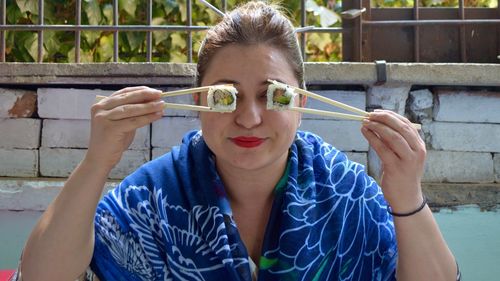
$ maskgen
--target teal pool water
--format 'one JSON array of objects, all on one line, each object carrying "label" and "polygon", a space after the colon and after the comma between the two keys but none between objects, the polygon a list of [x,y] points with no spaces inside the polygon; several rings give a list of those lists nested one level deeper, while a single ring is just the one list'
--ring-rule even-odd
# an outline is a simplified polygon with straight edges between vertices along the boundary
[{"label": "teal pool water", "polygon": [[[480,281],[500,280],[500,211],[481,212],[476,206],[464,206],[454,210],[444,209],[434,214],[444,236],[459,262],[463,275],[463,280]],[[12,268],[16,267],[24,244],[32,228],[41,214],[40,212],[14,212],[0,211],[0,269]]]},{"label": "teal pool water", "polygon": [[441,210],[439,213],[434,213],[436,219],[447,242],[454,254],[460,266],[463,276],[462,280],[481,281],[500,280],[500,211],[481,212],[479,208],[472,206],[459,207],[455,212],[448,209]]}]

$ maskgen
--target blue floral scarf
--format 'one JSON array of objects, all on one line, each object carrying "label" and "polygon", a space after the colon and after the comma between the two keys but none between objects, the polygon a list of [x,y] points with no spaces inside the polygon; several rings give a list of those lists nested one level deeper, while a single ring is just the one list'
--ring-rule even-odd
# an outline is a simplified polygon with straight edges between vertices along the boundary
[{"label": "blue floral scarf", "polygon": [[[216,171],[212,153],[206,145],[200,132],[190,132],[184,137],[182,145],[174,148],[171,152],[146,164],[128,177],[115,189],[106,195],[98,205],[95,221],[95,248],[91,268],[101,280],[252,280],[248,254],[240,237],[226,197],[223,184]],[[374,180],[367,175],[362,165],[349,161],[345,155],[313,134],[299,131],[292,146],[286,171],[275,190],[275,198],[265,234],[261,258],[258,262],[258,280],[394,280],[397,255],[396,239],[392,219],[387,212],[387,206],[380,189]]]}]

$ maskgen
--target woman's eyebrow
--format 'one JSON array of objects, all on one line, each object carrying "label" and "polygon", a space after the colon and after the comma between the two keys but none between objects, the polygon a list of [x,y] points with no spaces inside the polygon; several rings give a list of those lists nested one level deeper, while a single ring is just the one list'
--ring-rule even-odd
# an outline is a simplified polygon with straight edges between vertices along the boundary
[{"label": "woman's eyebrow", "polygon": [[[288,84],[282,80],[278,78],[274,78],[270,77],[267,79],[272,80],[285,84]],[[262,82],[263,86],[265,84],[269,84],[271,83],[267,80]]]},{"label": "woman's eyebrow", "polygon": [[237,81],[228,79],[222,79],[218,80],[212,83],[213,85],[220,84],[232,84],[237,85],[241,84]]}]

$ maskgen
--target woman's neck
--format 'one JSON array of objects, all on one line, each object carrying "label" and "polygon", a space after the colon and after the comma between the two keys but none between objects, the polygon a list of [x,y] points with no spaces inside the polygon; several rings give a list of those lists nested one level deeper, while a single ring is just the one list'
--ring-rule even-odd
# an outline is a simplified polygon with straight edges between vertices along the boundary
[{"label": "woman's neck", "polygon": [[273,192],[276,185],[284,173],[287,163],[288,156],[285,153],[285,155],[270,165],[254,170],[247,170],[232,166],[225,163],[220,163],[216,161],[217,165],[217,169],[223,182],[229,199],[232,205],[238,205],[253,204],[256,202],[260,202],[272,200]]}]

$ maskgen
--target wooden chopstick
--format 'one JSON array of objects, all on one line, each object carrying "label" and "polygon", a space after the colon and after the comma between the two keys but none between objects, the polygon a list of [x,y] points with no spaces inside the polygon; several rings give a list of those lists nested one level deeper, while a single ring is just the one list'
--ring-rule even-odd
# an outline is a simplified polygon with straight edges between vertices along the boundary
[{"label": "wooden chopstick", "polygon": [[218,85],[206,86],[194,88],[180,90],[165,92],[161,93],[160,97],[169,97],[187,94],[193,93],[200,92],[208,91],[210,88],[220,86],[227,86],[231,87],[234,85],[232,84],[225,84],[223,85]]},{"label": "wooden chopstick", "polygon": [[202,106],[191,105],[181,104],[169,103],[165,103],[164,106],[165,109],[169,108],[170,109],[192,110],[195,111],[214,112],[229,112],[227,111],[222,111],[216,110],[210,107]]},{"label": "wooden chopstick", "polygon": [[356,115],[342,113],[326,111],[322,110],[312,109],[300,107],[292,107],[288,110],[309,114],[312,114],[325,116],[343,119],[362,121],[367,118],[367,117]]},{"label": "wooden chopstick", "polygon": [[[358,115],[347,114],[322,110],[313,109],[298,107],[293,107],[289,110],[310,114],[320,115],[343,119],[362,121],[368,117],[369,113],[365,111],[345,104],[322,96],[302,89],[297,87],[288,85],[274,80],[268,79],[268,82],[273,83],[284,85],[292,88],[296,92],[304,95],[338,107],[354,113],[357,113]],[[411,123],[414,128],[421,131],[421,124]]]},{"label": "wooden chopstick", "polygon": [[[362,121],[369,118],[367,116],[363,116],[333,112],[321,110],[313,109],[298,107],[292,107],[288,109],[290,110],[307,114],[312,114],[326,116],[335,118],[352,120],[361,121]],[[421,124],[413,123],[411,123],[414,128],[418,130],[421,130]]]},{"label": "wooden chopstick", "polygon": [[269,82],[278,84],[285,85],[293,89],[294,89],[295,92],[321,101],[332,105],[346,110],[357,114],[361,116],[367,116],[368,112],[362,110],[334,100],[322,96],[302,89],[297,87],[288,85],[274,80],[268,80]]},{"label": "wooden chopstick", "polygon": [[[202,106],[191,105],[181,104],[169,103],[165,103],[164,106],[165,109],[169,108],[170,109],[190,110],[196,111],[213,112],[226,112],[228,111],[223,111],[215,110],[210,107]],[[95,100],[97,102],[105,98],[107,98],[107,96],[97,95]]]},{"label": "wooden chopstick", "polygon": [[[221,85],[216,85],[193,88],[178,90],[160,93],[160,97],[164,98],[165,97],[171,97],[175,96],[188,94],[192,93],[208,91],[211,87],[224,86],[232,87],[234,85],[232,84],[225,84]],[[95,101],[98,102],[103,99],[107,97],[108,96],[97,95]]]}]

